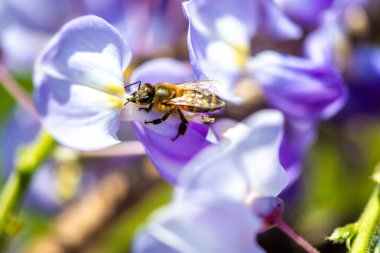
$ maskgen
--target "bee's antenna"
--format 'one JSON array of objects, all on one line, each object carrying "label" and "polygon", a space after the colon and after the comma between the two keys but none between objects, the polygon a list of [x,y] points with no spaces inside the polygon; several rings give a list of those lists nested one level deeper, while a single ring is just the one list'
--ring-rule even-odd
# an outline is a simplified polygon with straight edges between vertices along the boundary
[{"label": "bee's antenna", "polygon": [[124,88],[125,88],[129,87],[138,83],[139,84],[138,88],[140,88],[141,82],[142,81],[137,81],[135,82],[124,86]]}]

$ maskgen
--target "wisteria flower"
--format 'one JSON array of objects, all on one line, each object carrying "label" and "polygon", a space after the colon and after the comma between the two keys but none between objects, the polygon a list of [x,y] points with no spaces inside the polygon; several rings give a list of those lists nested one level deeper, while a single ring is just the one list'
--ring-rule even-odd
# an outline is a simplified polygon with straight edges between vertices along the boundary
[{"label": "wisteria flower", "polygon": [[329,117],[341,107],[345,100],[345,89],[339,74],[333,67],[321,65],[308,59],[287,55],[280,54],[273,51],[265,51],[250,57],[250,40],[255,34],[255,24],[251,14],[256,12],[251,1],[244,0],[234,1],[220,1],[216,3],[212,1],[193,1],[184,2],[184,8],[189,20],[188,44],[191,61],[198,79],[212,79],[225,81],[228,85],[223,98],[235,102],[240,98],[235,95],[237,86],[240,80],[247,77],[262,88],[267,102],[274,107],[280,109],[288,116],[299,119],[312,120]]},{"label": "wisteria flower", "polygon": [[348,37],[349,35],[350,25],[346,16],[350,14],[355,16],[354,20],[359,23],[363,24],[365,17],[363,17],[363,8],[368,4],[368,0],[355,0],[351,1],[341,0],[335,0],[331,5],[331,7],[325,10],[322,17],[320,26],[306,38],[305,47],[305,54],[313,60],[321,63],[334,65],[340,68],[345,68],[347,63],[347,58],[349,57],[350,45],[351,47]]},{"label": "wisteria flower", "polygon": [[[35,86],[35,101],[44,126],[59,142],[70,147],[85,150],[103,148],[120,142],[118,135],[119,123],[124,120],[131,120],[142,123],[148,120],[163,117],[160,113],[139,111],[137,106],[131,103],[124,106],[129,96],[124,89],[125,83],[123,77],[123,73],[131,58],[131,51],[117,30],[101,18],[93,16],[85,16],[72,21],[67,24],[56,34],[39,60],[36,65],[34,80]],[[170,140],[177,134],[179,122],[175,116],[160,125],[152,125],[136,124],[135,128],[138,137],[143,143],[157,168],[168,181],[175,182],[179,172],[185,163],[204,147],[210,144],[207,140],[208,126],[190,122],[185,135],[174,142]],[[132,82],[137,80],[154,84],[158,82],[170,82],[175,83],[189,81],[194,81],[190,66],[175,60],[165,59],[159,59],[140,66],[133,75]]]},{"label": "wisteria flower", "polygon": [[116,29],[102,19],[94,16],[86,16],[66,24],[52,39],[36,65],[34,78],[36,106],[43,119],[43,124],[53,135],[58,141],[69,146],[85,149],[93,149],[105,147],[119,142],[116,135],[119,121],[119,113],[125,103],[127,95],[124,90],[123,71],[130,61],[131,57],[130,50]]},{"label": "wisteria flower", "polygon": [[[257,35],[257,23],[252,17],[252,13],[259,12],[258,6],[247,0],[231,1],[200,1],[192,0],[184,3],[184,9],[189,21],[188,43],[190,59],[196,75],[200,79],[209,79],[222,81],[227,84],[225,90],[221,94],[222,98],[232,103],[251,103],[247,99],[256,99],[257,96],[246,96],[250,93],[255,94],[258,88],[267,105],[280,110],[285,114],[287,121],[286,127],[287,145],[281,159],[286,167],[295,177],[299,174],[303,156],[313,141],[315,126],[319,120],[328,118],[335,114],[346,101],[346,89],[338,70],[333,66],[306,58],[283,54],[269,50],[256,53],[252,57],[250,53],[256,44],[251,45],[251,39]],[[276,33],[276,30],[268,30],[268,33]],[[244,95],[240,91],[242,85],[244,89]],[[279,8],[272,3],[271,8]],[[295,144],[301,140],[303,145]]]},{"label": "wisteria flower", "polygon": [[226,131],[221,142],[204,149],[191,162],[187,164],[180,179],[174,202],[154,215],[148,225],[137,237],[134,246],[134,252],[257,252],[262,251],[255,241],[255,235],[265,229],[265,218],[274,213],[278,213],[279,203],[274,197],[283,190],[287,183],[287,176],[279,160],[280,144],[282,139],[284,119],[281,113],[269,110],[256,113],[244,122]]},{"label": "wisteria flower", "polygon": [[378,98],[380,90],[379,81],[378,60],[380,47],[374,43],[368,42],[363,42],[362,38],[356,41],[350,38],[355,37],[361,38],[368,31],[370,17],[367,17],[366,10],[371,8],[371,1],[359,0],[353,1],[335,1],[331,7],[325,11],[323,21],[320,27],[313,32],[306,38],[305,47],[305,54],[314,60],[326,64],[335,65],[340,69],[347,83],[350,93],[350,97],[347,104],[339,115],[339,119],[343,120],[358,112],[375,113],[379,113],[379,105]]}]

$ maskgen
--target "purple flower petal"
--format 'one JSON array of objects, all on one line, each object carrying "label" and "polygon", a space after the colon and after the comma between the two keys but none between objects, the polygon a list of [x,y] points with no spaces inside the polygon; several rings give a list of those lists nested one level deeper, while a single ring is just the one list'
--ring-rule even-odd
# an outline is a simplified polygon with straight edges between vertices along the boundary
[{"label": "purple flower petal", "polygon": [[39,60],[36,67],[37,77],[39,73],[44,74],[75,83],[94,88],[112,95],[123,96],[124,88],[122,72],[129,63],[131,58],[131,52],[126,44],[117,30],[104,20],[95,16],[85,16],[76,19],[66,24],[53,38]]},{"label": "purple flower petal", "polygon": [[[284,120],[282,115],[278,111],[272,110],[263,110],[253,115],[247,119],[243,125],[239,125],[231,129],[225,133],[226,139],[222,140],[221,143],[208,147],[187,164],[180,179],[180,184],[184,189],[184,193],[201,189],[237,199],[243,200],[253,193],[260,196],[275,196],[283,190],[288,181],[286,173],[280,163],[279,152],[282,137]],[[184,196],[180,194],[179,197]]]},{"label": "purple flower petal", "polygon": [[27,28],[48,33],[54,33],[64,22],[68,21],[74,10],[75,5],[74,4],[75,1],[69,0],[64,1],[46,0],[4,0],[2,3],[2,13],[1,17],[2,25],[16,24],[16,23]]},{"label": "purple flower petal", "polygon": [[[131,82],[140,81],[144,83],[148,83],[155,84],[159,82],[165,82],[178,83],[189,82],[194,81],[194,77],[191,66],[187,63],[182,62],[171,58],[156,58],[156,59],[148,61],[143,64],[134,70],[131,77]],[[138,87],[134,87],[135,89]]]},{"label": "purple flower petal", "polygon": [[349,59],[345,73],[345,75],[350,93],[349,101],[345,107],[339,115],[340,119],[346,119],[357,113],[366,113],[378,115],[380,111],[380,104],[379,100],[380,94],[380,47],[376,44],[366,44],[362,43],[357,45],[353,48],[352,57]]},{"label": "purple flower petal", "polygon": [[[18,25],[13,25],[8,27],[1,32],[0,46],[2,51],[2,58],[6,66],[13,71],[17,73],[30,73],[32,69],[36,59],[42,48],[42,45],[45,45],[50,37],[47,34],[30,30],[25,27]],[[24,43],[27,37],[28,43]]]},{"label": "purple flower petal", "polygon": [[255,16],[259,20],[256,22],[261,22],[261,29],[265,31],[267,35],[277,39],[297,39],[302,36],[302,32],[301,28],[297,24],[290,20],[272,0],[261,0],[260,3],[261,10],[261,15]]},{"label": "purple flower petal", "polygon": [[210,0],[206,0],[196,1],[192,0],[183,3],[183,6],[189,20],[189,27],[190,31],[197,31],[198,33],[211,39],[224,41],[233,45],[244,45],[249,43],[249,39],[253,34],[255,28],[252,16],[256,12],[255,6],[252,1],[246,0],[240,0],[234,1],[222,0],[217,2]]},{"label": "purple flower petal", "polygon": [[251,59],[250,66],[251,72],[254,78],[259,81],[264,90],[267,101],[273,106],[279,109],[289,116],[301,119],[312,120],[320,118],[328,118],[338,111],[346,101],[346,89],[340,75],[336,69],[330,66],[317,64],[311,60],[283,55],[270,51],[266,51],[258,55]]},{"label": "purple flower petal", "polygon": [[188,43],[190,59],[196,75],[198,79],[203,80],[208,79],[222,81],[227,84],[226,89],[219,94],[223,98],[236,103],[240,101],[239,98],[233,96],[233,87],[235,80],[240,74],[245,67],[246,58],[249,53],[249,41],[255,30],[254,24],[252,16],[255,13],[254,2],[249,0],[227,1],[188,1],[183,4],[185,12],[189,19]]},{"label": "purple flower petal", "polygon": [[[155,125],[145,125],[141,122],[145,120],[150,120],[163,117],[163,114],[154,110],[148,113],[144,112],[134,112],[135,120],[140,121],[135,123],[134,127],[137,137],[144,145],[147,153],[161,175],[170,182],[175,183],[179,174],[186,163],[196,154],[205,147],[209,145],[209,141],[206,138],[209,129],[206,125],[190,122],[185,135],[180,137],[175,141],[170,140],[177,134],[180,121],[177,116],[173,116],[161,124]],[[139,80],[143,82],[148,82],[154,85],[159,82],[179,83],[184,82],[195,81],[189,65],[176,60],[163,58],[152,60],[143,64],[136,69],[132,76],[132,82]],[[132,105],[136,111],[138,106]]]},{"label": "purple flower petal", "polygon": [[86,16],[74,20],[68,23],[56,34],[39,60],[36,65],[34,78],[35,90],[35,99],[38,111],[41,115],[44,127],[59,141],[65,145],[79,149],[95,149],[108,146],[118,142],[116,135],[118,124],[119,112],[122,108],[126,97],[122,75],[125,65],[129,63],[132,54],[116,29],[100,18],[93,16]]},{"label": "purple flower petal", "polygon": [[124,7],[125,1],[121,0],[99,0],[95,1],[91,0],[80,0],[84,2],[82,4],[87,14],[95,15],[104,19],[108,22],[115,26],[115,24],[123,20],[125,12]]},{"label": "purple flower petal", "polygon": [[74,1],[34,0],[27,1],[25,0],[5,0],[0,2],[0,49],[1,47],[4,62],[8,68],[17,73],[28,74],[32,71],[34,62],[53,32],[57,31],[61,25],[73,16]]},{"label": "purple flower petal", "polygon": [[281,163],[286,170],[287,174],[289,178],[289,182],[288,186],[291,186],[299,177],[302,171],[304,159],[306,153],[314,142],[316,137],[316,129],[315,122],[306,121],[299,121],[290,119],[286,121],[285,132],[285,136],[281,145],[280,152],[280,159]]},{"label": "purple flower petal", "polygon": [[320,22],[324,11],[330,7],[334,1],[332,0],[319,0],[315,1],[293,0],[275,0],[285,12],[288,16],[304,27],[310,29],[316,27]]},{"label": "purple flower petal", "polygon": [[234,253],[263,252],[255,241],[255,237],[261,228],[261,221],[255,216],[250,211],[243,203],[226,198],[217,198],[202,194],[196,194],[187,198],[186,201],[174,203],[162,209],[152,217],[151,221],[145,229],[141,231],[135,240],[133,248],[133,252],[141,253],[150,252],[164,253],[169,252],[188,253],[203,252]]},{"label": "purple flower petal", "polygon": [[376,44],[367,44],[363,43],[358,45],[354,48],[353,55],[348,67],[347,74],[349,82],[355,83],[358,85],[363,84],[375,86],[380,88],[379,82],[380,78],[380,46]]},{"label": "purple flower petal", "polygon": [[171,50],[175,47],[174,43],[178,42],[182,35],[185,33],[187,24],[185,18],[181,9],[182,1],[172,0],[160,0],[156,1],[146,0],[131,0],[127,1],[123,1],[124,5],[124,22],[120,24],[121,32],[129,39],[130,45],[135,55],[144,57],[156,54],[166,50]]},{"label": "purple flower petal", "polygon": [[310,34],[306,39],[304,45],[305,55],[315,61],[322,64],[329,64],[336,65],[338,60],[339,48],[346,47],[347,40],[341,28],[337,22],[336,17],[330,15],[326,15],[325,19],[321,26]]}]

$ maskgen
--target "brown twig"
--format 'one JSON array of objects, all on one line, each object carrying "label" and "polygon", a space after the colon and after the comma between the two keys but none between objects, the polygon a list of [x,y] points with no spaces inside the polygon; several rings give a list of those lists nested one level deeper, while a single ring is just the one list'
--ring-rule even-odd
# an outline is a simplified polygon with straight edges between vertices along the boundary
[{"label": "brown twig", "polygon": [[132,168],[126,171],[117,171],[109,174],[90,192],[86,195],[78,202],[73,204],[57,217],[50,233],[38,239],[24,249],[23,253],[38,253],[42,252],[57,253],[68,253],[83,252],[83,249],[109,224],[125,210],[135,204],[144,195],[161,181],[159,177],[154,173],[138,168]]}]

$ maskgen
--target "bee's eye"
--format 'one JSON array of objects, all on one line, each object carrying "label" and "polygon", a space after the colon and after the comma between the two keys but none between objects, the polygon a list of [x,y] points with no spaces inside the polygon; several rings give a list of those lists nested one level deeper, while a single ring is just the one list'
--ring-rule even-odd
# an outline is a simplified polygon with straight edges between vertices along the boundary
[{"label": "bee's eye", "polygon": [[140,97],[139,102],[143,104],[150,103],[151,101],[151,96],[148,95],[150,94],[146,94],[146,95]]}]

